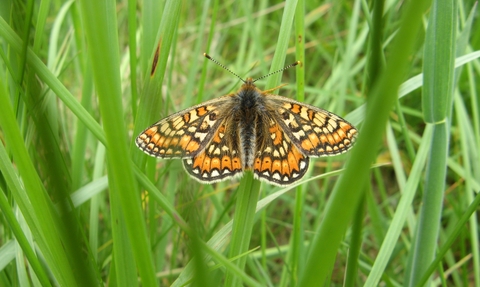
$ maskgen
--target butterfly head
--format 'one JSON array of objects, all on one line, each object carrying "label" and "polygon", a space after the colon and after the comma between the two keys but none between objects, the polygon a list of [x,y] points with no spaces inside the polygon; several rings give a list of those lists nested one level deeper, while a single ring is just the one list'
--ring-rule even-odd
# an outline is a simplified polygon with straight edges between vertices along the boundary
[{"label": "butterfly head", "polygon": [[255,83],[255,79],[254,81],[253,78],[249,77],[250,78],[246,78],[246,80],[243,80],[244,84],[243,83],[242,88],[250,88],[250,87],[254,88],[256,87],[254,83]]}]

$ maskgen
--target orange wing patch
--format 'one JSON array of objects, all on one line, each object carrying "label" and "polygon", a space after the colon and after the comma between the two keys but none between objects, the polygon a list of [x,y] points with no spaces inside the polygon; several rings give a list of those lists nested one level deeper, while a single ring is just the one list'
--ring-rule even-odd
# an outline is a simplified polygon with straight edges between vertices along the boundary
[{"label": "orange wing patch", "polygon": [[231,142],[236,139],[226,136],[225,131],[225,125],[221,125],[217,130],[214,135],[211,142],[206,147],[203,151],[196,156],[189,158],[183,160],[185,170],[194,178],[203,183],[220,181],[230,177],[242,175],[244,170],[239,151],[232,148],[233,146]]},{"label": "orange wing patch", "polygon": [[309,162],[309,158],[302,153],[292,142],[278,123],[270,117],[269,122],[268,133],[259,133],[267,136],[257,141],[264,143],[259,147],[257,147],[256,154],[253,164],[253,171],[256,178],[262,179],[279,186],[283,186],[288,185],[302,178],[305,173],[308,169]]},{"label": "orange wing patch", "polygon": [[[263,154],[259,153],[255,159],[253,169],[255,177],[266,180],[271,183],[281,186],[286,186],[302,178],[305,173],[308,169],[309,162],[309,158],[303,155],[296,146],[291,143],[287,138],[284,143],[288,146],[287,152],[283,155],[276,151],[273,153],[265,153]],[[276,158],[273,154],[279,155]]]}]

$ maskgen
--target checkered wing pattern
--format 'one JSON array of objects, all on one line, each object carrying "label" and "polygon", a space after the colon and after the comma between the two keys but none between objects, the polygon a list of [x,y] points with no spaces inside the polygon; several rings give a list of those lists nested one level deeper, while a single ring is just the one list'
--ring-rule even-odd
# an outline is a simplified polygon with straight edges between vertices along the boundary
[{"label": "checkered wing pattern", "polygon": [[212,139],[222,122],[226,112],[224,105],[229,102],[227,97],[221,97],[184,110],[169,116],[152,125],[141,133],[136,139],[136,144],[141,150],[150,155],[160,158],[183,158],[192,157],[200,153]]},{"label": "checkered wing pattern", "polygon": [[277,96],[268,97],[271,106],[275,107],[277,121],[281,129],[285,132],[288,137],[304,155],[312,157],[332,156],[346,152],[354,145],[358,131],[354,126],[340,117],[328,111],[283,97]]}]

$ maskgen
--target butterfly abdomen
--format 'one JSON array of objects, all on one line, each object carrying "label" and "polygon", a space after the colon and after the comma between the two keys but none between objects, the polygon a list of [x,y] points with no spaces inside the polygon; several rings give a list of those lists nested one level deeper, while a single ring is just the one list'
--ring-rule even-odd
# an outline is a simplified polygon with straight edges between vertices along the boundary
[{"label": "butterfly abdomen", "polygon": [[256,143],[256,123],[261,122],[261,113],[260,111],[264,109],[264,104],[263,97],[256,87],[248,81],[243,85],[243,89],[240,90],[238,94],[238,106],[235,107],[235,117],[238,123],[241,142],[240,149],[242,153],[242,157],[244,168],[249,169],[253,167]]}]

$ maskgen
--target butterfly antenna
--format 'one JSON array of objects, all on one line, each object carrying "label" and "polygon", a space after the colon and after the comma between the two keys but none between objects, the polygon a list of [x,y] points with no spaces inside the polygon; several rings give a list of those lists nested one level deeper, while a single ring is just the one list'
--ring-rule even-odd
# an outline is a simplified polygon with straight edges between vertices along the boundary
[{"label": "butterfly antenna", "polygon": [[295,66],[300,64],[300,61],[297,61],[281,69],[274,72],[272,72],[268,74],[256,79],[253,81],[254,83],[259,80],[266,78],[274,74],[278,73]]},{"label": "butterfly antenna", "polygon": [[243,79],[238,75],[222,64],[216,60],[212,58],[212,57],[205,53],[204,52],[204,56],[208,59],[215,63],[216,64],[229,72],[238,78],[243,82],[245,83],[245,80]]}]

